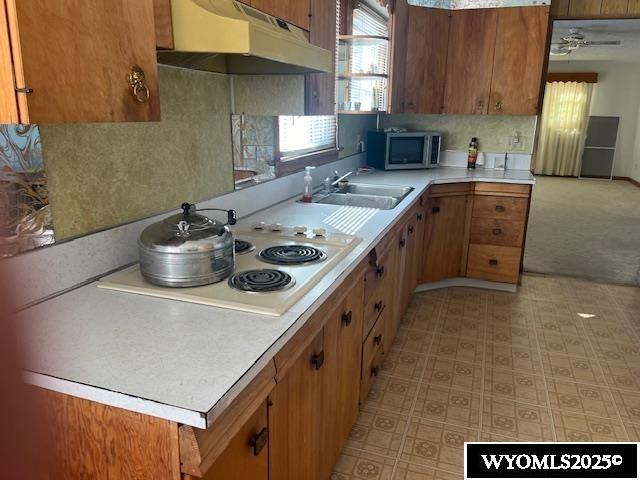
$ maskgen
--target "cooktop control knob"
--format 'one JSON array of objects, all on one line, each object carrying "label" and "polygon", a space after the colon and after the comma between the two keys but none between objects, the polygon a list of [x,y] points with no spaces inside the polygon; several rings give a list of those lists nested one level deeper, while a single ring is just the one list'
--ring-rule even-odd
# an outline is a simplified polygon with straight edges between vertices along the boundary
[{"label": "cooktop control knob", "polygon": [[253,223],[253,229],[257,230],[261,230],[265,228],[265,223],[263,222],[257,222]]},{"label": "cooktop control knob", "polygon": [[274,223],[269,226],[269,229],[274,232],[276,232],[281,231],[283,227],[282,224],[278,223]]},{"label": "cooktop control knob", "polygon": [[298,235],[304,235],[307,231],[307,227],[303,226],[295,226],[293,229],[294,232]]},{"label": "cooktop control knob", "polygon": [[313,231],[314,235],[320,237],[322,237],[326,235],[326,230],[322,228],[314,228]]}]

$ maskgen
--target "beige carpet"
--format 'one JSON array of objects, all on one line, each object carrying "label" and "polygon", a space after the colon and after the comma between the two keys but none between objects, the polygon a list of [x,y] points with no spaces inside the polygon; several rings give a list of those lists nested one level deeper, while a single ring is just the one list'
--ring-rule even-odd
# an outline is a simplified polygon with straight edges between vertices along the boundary
[{"label": "beige carpet", "polygon": [[524,261],[525,271],[548,274],[572,276],[613,283],[640,285],[640,189],[626,181],[600,181],[538,176],[534,187]]}]

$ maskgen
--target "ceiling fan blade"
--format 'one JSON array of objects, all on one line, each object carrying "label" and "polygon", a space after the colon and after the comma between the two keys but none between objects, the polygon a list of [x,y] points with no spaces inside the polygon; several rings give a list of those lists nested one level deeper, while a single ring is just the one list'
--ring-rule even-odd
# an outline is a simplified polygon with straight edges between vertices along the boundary
[{"label": "ceiling fan blade", "polygon": [[621,45],[621,41],[617,40],[614,40],[610,41],[586,41],[583,43],[587,46],[596,45]]}]

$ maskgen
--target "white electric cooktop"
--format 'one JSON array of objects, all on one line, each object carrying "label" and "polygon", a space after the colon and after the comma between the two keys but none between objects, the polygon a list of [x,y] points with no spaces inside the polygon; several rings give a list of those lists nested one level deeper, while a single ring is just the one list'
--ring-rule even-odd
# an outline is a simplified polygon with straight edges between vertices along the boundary
[{"label": "white electric cooktop", "polygon": [[[334,233],[327,233],[322,229],[307,230],[305,226],[292,228],[279,225],[258,224],[251,231],[233,230],[236,245],[235,270],[233,276],[218,283],[200,287],[174,288],[157,286],[144,279],[138,264],[105,277],[98,282],[98,287],[126,292],[251,312],[274,316],[282,315],[298,301],[362,240],[357,236]],[[246,291],[231,287],[231,281],[241,288],[256,288],[263,291]],[[306,263],[294,264],[290,263],[301,259]],[[284,260],[285,264],[273,263]]]}]

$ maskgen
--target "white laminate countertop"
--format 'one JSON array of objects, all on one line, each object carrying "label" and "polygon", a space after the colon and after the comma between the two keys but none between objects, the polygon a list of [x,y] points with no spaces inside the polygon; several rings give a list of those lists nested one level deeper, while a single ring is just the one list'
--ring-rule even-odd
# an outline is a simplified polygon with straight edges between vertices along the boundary
[{"label": "white laminate countertop", "polygon": [[[24,338],[28,353],[26,382],[56,391],[205,429],[293,335],[376,243],[395,223],[420,194],[431,184],[481,181],[526,184],[534,184],[534,177],[527,171],[501,171],[443,167],[438,169],[418,171],[372,172],[350,177],[351,182],[411,186],[416,189],[395,209],[377,212],[355,232],[363,241],[289,311],[280,317],[271,317],[219,308],[100,289],[93,282],[23,311]],[[333,205],[303,204],[291,199],[239,221],[239,228],[246,227],[257,221],[334,229],[324,221],[342,207]]]}]

